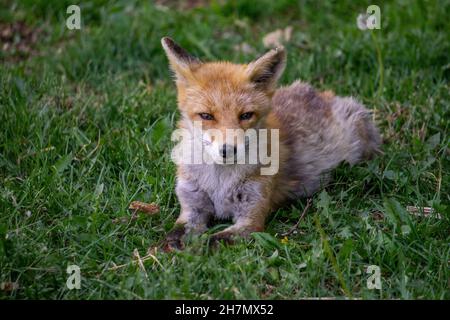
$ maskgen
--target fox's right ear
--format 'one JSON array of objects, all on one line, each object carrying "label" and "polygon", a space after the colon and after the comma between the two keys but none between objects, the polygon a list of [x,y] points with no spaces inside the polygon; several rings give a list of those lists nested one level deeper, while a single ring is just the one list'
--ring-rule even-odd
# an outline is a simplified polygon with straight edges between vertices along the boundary
[{"label": "fox's right ear", "polygon": [[188,53],[188,52],[176,43],[169,37],[163,37],[161,40],[162,46],[169,60],[171,68],[174,72],[176,76],[177,82],[187,82],[192,79],[192,71],[197,68],[201,65],[201,61],[197,58]]}]

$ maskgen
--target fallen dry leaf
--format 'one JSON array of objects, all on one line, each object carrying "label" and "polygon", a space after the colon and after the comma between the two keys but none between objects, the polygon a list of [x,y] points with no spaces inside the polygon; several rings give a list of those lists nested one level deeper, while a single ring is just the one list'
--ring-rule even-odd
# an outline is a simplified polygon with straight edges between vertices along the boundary
[{"label": "fallen dry leaf", "polygon": [[262,297],[263,299],[267,299],[274,291],[276,288],[276,287],[272,285],[266,284],[266,290],[262,293]]},{"label": "fallen dry leaf", "polygon": [[19,284],[16,282],[2,282],[0,285],[0,290],[5,291],[11,291],[18,290],[19,288]]},{"label": "fallen dry leaf", "polygon": [[120,223],[126,223],[137,220],[138,216],[138,212],[140,213],[144,213],[147,215],[153,215],[159,213],[160,209],[158,205],[154,203],[146,203],[138,201],[134,201],[130,204],[128,209],[133,211],[132,215],[129,217],[122,217],[116,218],[111,221],[115,224]]},{"label": "fallen dry leaf", "polygon": [[372,218],[377,221],[383,220],[384,219],[384,215],[381,211],[375,210],[377,211],[372,212]]},{"label": "fallen dry leaf", "polygon": [[293,30],[292,26],[289,26],[284,29],[278,29],[265,35],[262,41],[265,47],[268,48],[276,47],[280,46],[284,43],[290,41],[292,34],[292,30]]},{"label": "fallen dry leaf", "polygon": [[129,205],[129,209],[145,213],[151,215],[158,213],[159,213],[160,209],[158,205],[154,203],[146,203],[138,201],[134,201]]}]

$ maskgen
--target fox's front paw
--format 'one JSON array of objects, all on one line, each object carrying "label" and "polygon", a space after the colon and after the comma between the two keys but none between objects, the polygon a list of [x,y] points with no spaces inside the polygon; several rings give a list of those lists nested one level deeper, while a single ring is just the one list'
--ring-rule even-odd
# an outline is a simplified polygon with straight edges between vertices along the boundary
[{"label": "fox's front paw", "polygon": [[234,244],[234,234],[230,232],[225,232],[227,231],[223,232],[219,232],[212,235],[209,240],[209,245],[212,247],[216,247],[221,243],[228,245]]},{"label": "fox's front paw", "polygon": [[184,245],[183,241],[180,240],[182,239],[171,240],[167,240],[167,239],[163,242],[162,249],[165,252],[171,252],[175,250],[180,250],[180,251],[184,249]]},{"label": "fox's front paw", "polygon": [[172,229],[167,235],[165,239],[162,244],[162,249],[166,252],[170,252],[176,250],[182,250],[184,249],[184,245],[183,238],[186,232],[185,230],[185,226],[183,225],[175,225]]}]

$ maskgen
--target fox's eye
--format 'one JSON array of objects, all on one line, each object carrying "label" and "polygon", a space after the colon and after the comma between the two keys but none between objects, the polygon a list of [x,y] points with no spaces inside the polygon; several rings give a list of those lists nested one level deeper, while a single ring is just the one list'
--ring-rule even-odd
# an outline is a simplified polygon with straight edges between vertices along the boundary
[{"label": "fox's eye", "polygon": [[208,113],[199,113],[199,116],[204,120],[214,120],[214,119],[213,115],[212,115]]},{"label": "fox's eye", "polygon": [[252,118],[254,114],[253,112],[247,112],[242,114],[241,114],[239,118],[241,119],[239,120],[248,120]]}]

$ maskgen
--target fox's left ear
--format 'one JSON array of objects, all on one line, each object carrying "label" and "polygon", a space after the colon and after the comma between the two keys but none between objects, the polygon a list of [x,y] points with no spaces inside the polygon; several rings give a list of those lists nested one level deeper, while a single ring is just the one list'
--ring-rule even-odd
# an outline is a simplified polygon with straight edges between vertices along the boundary
[{"label": "fox's left ear", "polygon": [[266,91],[274,91],[278,80],[281,76],[285,68],[286,60],[286,53],[284,47],[278,47],[273,49],[265,54],[263,56],[252,62],[247,66],[247,73],[251,82],[253,82],[257,87]]},{"label": "fox's left ear", "polygon": [[197,58],[193,56],[171,39],[171,38],[165,37],[161,39],[162,46],[169,60],[171,68],[174,72],[176,76],[178,82],[185,82],[189,81],[192,77],[192,71],[197,68],[201,65],[201,61]]}]

